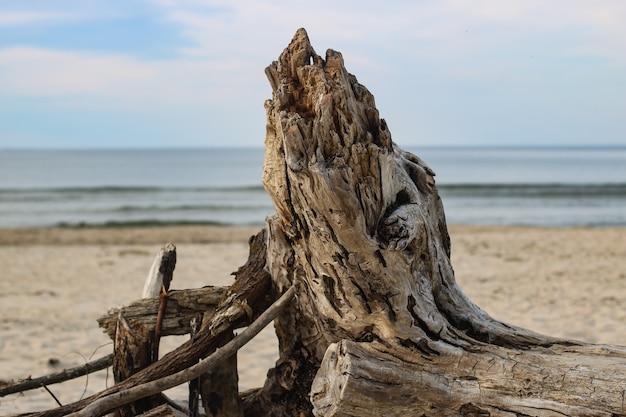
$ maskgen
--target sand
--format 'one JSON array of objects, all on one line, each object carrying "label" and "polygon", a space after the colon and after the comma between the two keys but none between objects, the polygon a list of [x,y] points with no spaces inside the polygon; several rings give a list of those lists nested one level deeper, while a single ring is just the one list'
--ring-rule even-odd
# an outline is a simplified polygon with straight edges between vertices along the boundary
[{"label": "sand", "polygon": [[[84,363],[112,352],[112,343],[97,325],[95,319],[112,307],[125,304],[140,297],[144,281],[154,257],[164,242],[171,241],[177,245],[178,257],[172,288],[193,288],[205,285],[227,285],[233,281],[231,273],[247,260],[247,238],[258,230],[253,228],[201,227],[56,230],[0,230],[0,261],[2,276],[0,283],[0,381],[38,376]],[[497,319],[547,334],[595,343],[626,345],[626,228],[539,228],[451,226],[452,261],[459,285],[473,301]],[[270,326],[239,353],[240,389],[260,386],[277,356],[277,346]],[[110,372],[102,371],[88,377],[49,387],[62,403],[68,403],[100,390],[113,383]],[[0,398],[0,415],[51,408],[56,403],[42,388],[22,394]],[[162,354],[183,342],[184,337],[165,339],[162,344]],[[184,399],[186,390],[178,387],[169,393],[173,398]]]}]

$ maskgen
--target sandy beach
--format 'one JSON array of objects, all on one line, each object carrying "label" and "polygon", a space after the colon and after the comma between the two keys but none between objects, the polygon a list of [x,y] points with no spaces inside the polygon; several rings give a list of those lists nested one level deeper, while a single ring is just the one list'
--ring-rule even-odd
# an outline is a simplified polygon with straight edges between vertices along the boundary
[{"label": "sandy beach", "polygon": [[[247,260],[247,239],[259,229],[200,226],[185,227],[97,229],[0,230],[0,263],[3,267],[0,290],[0,381],[43,375],[106,355],[112,351],[112,343],[98,327],[95,319],[112,307],[125,304],[140,297],[145,278],[156,253],[164,243],[171,241],[177,245],[178,258],[172,289],[194,288],[206,285],[229,285],[233,279],[231,273]],[[473,301],[497,319],[547,334],[595,343],[626,345],[626,228],[545,228],[450,226],[452,242],[452,261],[458,283]],[[272,328],[268,328],[239,354],[240,389],[259,387],[278,355]],[[113,384],[110,372],[102,371],[89,377],[49,387],[62,403],[69,403]],[[55,407],[54,400],[42,388],[22,394],[0,398],[0,416]],[[172,349],[183,341],[179,338],[167,338],[162,345],[162,352]],[[187,390],[178,387],[169,395],[183,399]]]}]

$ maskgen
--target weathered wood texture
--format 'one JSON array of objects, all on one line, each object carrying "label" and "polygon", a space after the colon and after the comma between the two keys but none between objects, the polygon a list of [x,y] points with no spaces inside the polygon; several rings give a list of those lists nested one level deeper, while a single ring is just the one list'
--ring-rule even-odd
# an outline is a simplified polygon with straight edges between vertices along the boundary
[{"label": "weathered wood texture", "polygon": [[582,346],[570,347],[559,345],[521,350],[493,346],[478,346],[473,350],[461,349],[442,343],[438,355],[419,355],[403,349],[393,349],[378,343],[362,343],[344,340],[330,346],[312,387],[311,399],[317,416],[357,416],[364,417],[421,415],[438,416],[464,415],[499,416],[624,416],[624,376],[626,372],[626,349],[613,346]]},{"label": "weathered wood texture", "polygon": [[[227,287],[215,287],[209,286],[204,288],[181,290],[173,290],[168,293],[168,301],[161,332],[162,336],[187,334],[191,332],[190,322],[199,313],[207,312],[212,314],[226,291]],[[107,313],[96,320],[113,341],[115,334],[117,318],[121,312],[128,322],[135,323],[140,323],[147,328],[154,328],[157,318],[157,313],[160,301],[159,296],[137,300],[125,306],[110,309]]]},{"label": "weathered wood texture", "polygon": [[[114,342],[114,351],[113,368],[114,382],[118,384],[145,368],[152,363],[153,337],[154,332],[139,323],[130,324],[126,321],[122,314],[119,315],[116,334]],[[163,403],[158,396],[150,396],[121,407],[116,412],[116,417],[132,417],[150,410],[155,407]]]},{"label": "weathered wood texture", "polygon": [[142,298],[149,298],[158,296],[163,290],[168,291],[172,280],[177,258],[176,248],[174,244],[168,241],[160,250],[154,260],[146,279],[142,293]]},{"label": "weathered wood texture", "polygon": [[196,378],[216,368],[233,355],[273,320],[293,299],[295,289],[291,288],[284,293],[253,322],[244,330],[225,345],[197,364],[188,367],[178,372],[138,385],[126,388],[97,399],[79,411],[68,415],[72,417],[93,417],[100,416],[121,405],[160,392]]},{"label": "weathered wood texture", "polygon": [[[434,180],[434,172],[418,157],[395,146],[385,121],[379,117],[372,94],[345,69],[342,54],[329,49],[323,58],[315,53],[303,28],[275,62],[265,69],[274,94],[266,103],[267,120],[263,182],[274,203],[277,214],[269,219],[268,266],[277,289],[295,286],[297,300],[275,323],[280,343],[280,358],[256,400],[262,415],[290,416],[419,415],[624,415],[625,349],[614,347],[594,347],[557,339],[496,321],[468,299],[456,283],[450,259],[451,249],[443,207]],[[314,387],[312,406],[308,396],[312,383]]]},{"label": "weathered wood texture", "polygon": [[274,300],[271,289],[271,282],[269,273],[265,270],[266,256],[266,231],[262,230],[250,239],[250,252],[248,260],[235,274],[236,278],[234,283],[224,294],[219,304],[210,320],[205,320],[196,336],[173,351],[165,355],[158,361],[128,378],[124,381],[97,394],[74,403],[46,411],[23,414],[29,416],[53,417],[60,416],[82,409],[96,400],[147,382],[156,380],[165,376],[173,374],[197,364],[198,360],[206,357],[222,344],[230,331],[247,325],[264,311]]},{"label": "weathered wood texture", "polygon": [[[147,327],[140,322],[129,323],[120,311],[118,316],[114,341],[114,353],[113,368],[114,382],[118,384],[145,368],[158,359],[159,345],[163,318],[167,301],[166,292],[173,277],[176,261],[176,247],[171,243],[167,243],[159,252],[154,260],[144,286],[142,298],[159,296],[159,305],[157,309],[157,317],[155,325]],[[158,395],[152,395],[124,405],[114,412],[117,417],[132,417],[150,410],[164,403]]]},{"label": "weathered wood texture", "polygon": [[200,390],[202,398],[202,403],[207,417],[243,417],[243,405],[239,396],[238,381],[237,354],[235,353],[222,362],[221,364],[200,377]]}]

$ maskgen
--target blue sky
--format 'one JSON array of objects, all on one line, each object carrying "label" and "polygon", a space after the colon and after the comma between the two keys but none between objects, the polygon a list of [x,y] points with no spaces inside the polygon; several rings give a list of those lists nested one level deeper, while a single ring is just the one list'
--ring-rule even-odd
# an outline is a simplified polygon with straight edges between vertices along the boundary
[{"label": "blue sky", "polygon": [[374,94],[381,116],[387,119],[394,141],[403,146],[427,146],[626,145],[626,0],[476,0],[336,1],[297,2],[291,1],[113,0],[22,0],[0,3],[0,148],[71,148],[263,146],[265,127],[264,100],[272,96],[263,69],[277,58],[299,27],[306,28],[314,48],[322,57],[328,47],[342,52],[348,70]]}]

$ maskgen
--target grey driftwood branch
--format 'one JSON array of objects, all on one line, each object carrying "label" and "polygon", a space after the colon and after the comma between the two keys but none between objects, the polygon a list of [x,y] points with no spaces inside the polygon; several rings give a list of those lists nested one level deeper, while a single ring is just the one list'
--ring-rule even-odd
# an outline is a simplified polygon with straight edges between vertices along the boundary
[{"label": "grey driftwood branch", "polygon": [[71,417],[89,417],[100,416],[120,406],[141,398],[158,393],[196,378],[210,370],[234,354],[264,328],[292,301],[294,294],[294,289],[290,288],[281,297],[259,316],[256,320],[224,346],[218,349],[212,354],[198,363],[174,374],[136,386],[114,393],[96,400],[81,410],[69,415]]},{"label": "grey driftwood branch", "polygon": [[36,378],[30,378],[6,385],[0,388],[0,397],[12,394],[26,391],[63,382],[83,376],[106,368],[112,364],[113,354],[109,354],[94,361],[91,361],[82,365],[67,369],[48,375]]}]

